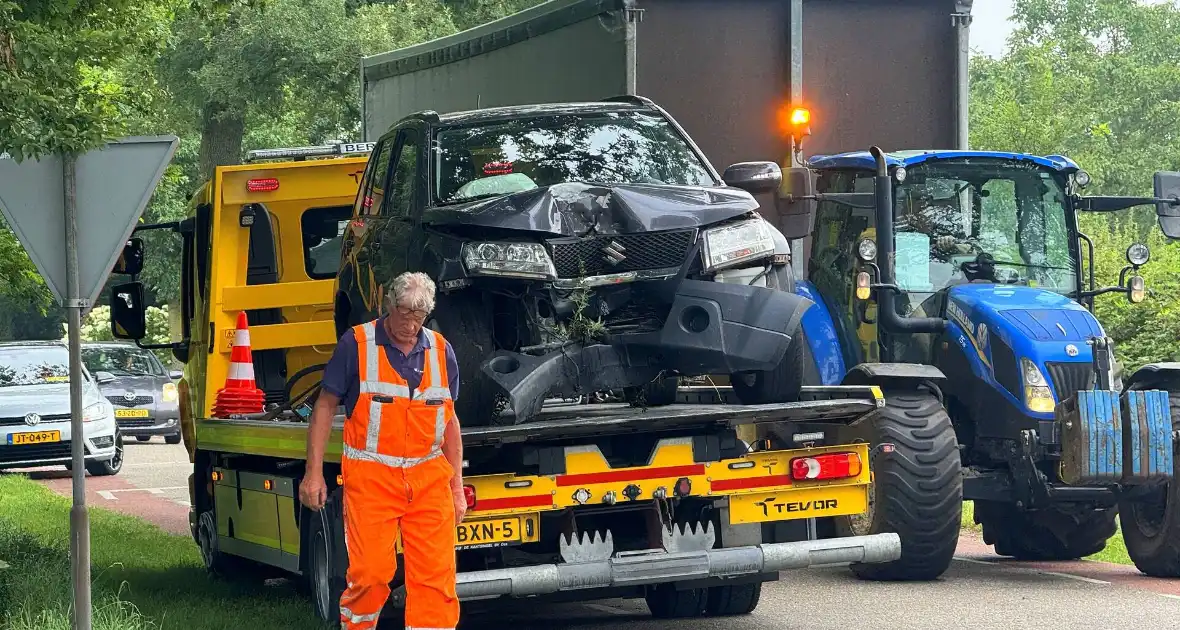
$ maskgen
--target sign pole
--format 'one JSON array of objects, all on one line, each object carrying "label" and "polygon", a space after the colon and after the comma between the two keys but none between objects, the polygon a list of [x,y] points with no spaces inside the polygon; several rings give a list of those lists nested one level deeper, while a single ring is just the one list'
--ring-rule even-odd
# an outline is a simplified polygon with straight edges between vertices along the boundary
[{"label": "sign pole", "polygon": [[82,391],[83,381],[80,353],[81,314],[87,300],[80,298],[77,231],[77,186],[76,173],[77,159],[75,155],[63,155],[65,247],[66,259],[66,293],[64,302],[68,320],[69,371],[71,418],[72,476],[73,503],[70,514],[71,534],[71,557],[74,594],[75,630],[91,630],[92,620],[90,566],[90,533],[85,494],[84,430],[82,419]]}]

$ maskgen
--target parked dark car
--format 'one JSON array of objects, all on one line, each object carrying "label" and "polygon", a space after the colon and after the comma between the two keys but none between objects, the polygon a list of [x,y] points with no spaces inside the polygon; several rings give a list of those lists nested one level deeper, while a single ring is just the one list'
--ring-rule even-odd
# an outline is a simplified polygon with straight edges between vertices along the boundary
[{"label": "parked dark car", "polygon": [[760,216],[754,195],[778,190],[783,174],[774,162],[734,163],[721,176],[666,110],[641,97],[622,97],[601,102],[516,106],[446,114],[425,111],[402,119],[377,141],[361,182],[338,273],[335,313],[337,333],[380,314],[384,283],[405,270],[426,272],[438,283],[438,303],[425,325],[442,333],[454,347],[462,374],[458,413],[466,425],[527,422],[548,397],[575,397],[605,390],[621,390],[632,404],[659,405],[675,402],[679,376],[728,375],[742,404],[786,402],[797,398],[802,379],[804,343],[797,330],[810,301],[795,294],[789,246],[781,232]]},{"label": "parked dark car", "polygon": [[82,361],[90,372],[107,372],[114,376],[114,380],[101,385],[102,394],[114,405],[115,418],[122,434],[135,437],[139,441],[148,441],[153,436],[164,436],[168,445],[181,442],[179,415],[178,391],[174,380],[181,377],[180,371],[169,372],[152,352],[127,343],[115,342],[91,342],[82,345]]}]

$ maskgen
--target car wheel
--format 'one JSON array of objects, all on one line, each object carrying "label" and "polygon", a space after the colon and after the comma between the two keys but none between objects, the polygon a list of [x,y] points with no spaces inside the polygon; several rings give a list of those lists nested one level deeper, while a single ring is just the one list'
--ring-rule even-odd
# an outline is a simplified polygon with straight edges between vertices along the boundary
[{"label": "car wheel", "polygon": [[182,435],[178,432],[172,435],[165,436],[165,440],[166,444],[174,445],[181,443],[182,439]]},{"label": "car wheel", "polygon": [[111,460],[87,462],[86,469],[91,475],[98,476],[112,476],[118,474],[123,466],[124,454],[124,445],[121,433],[116,432],[115,439],[115,453]]},{"label": "car wheel", "polygon": [[136,440],[140,442],[147,442],[151,440],[151,436],[139,435],[141,436],[136,436]]}]

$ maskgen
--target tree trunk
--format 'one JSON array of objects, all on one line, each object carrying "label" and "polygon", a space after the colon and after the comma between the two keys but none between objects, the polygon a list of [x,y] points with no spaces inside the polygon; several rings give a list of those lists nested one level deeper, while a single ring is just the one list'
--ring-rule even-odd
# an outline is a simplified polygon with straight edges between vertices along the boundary
[{"label": "tree trunk", "polygon": [[211,177],[215,167],[225,165],[235,165],[241,163],[241,151],[245,129],[244,115],[222,104],[211,103],[206,106],[202,115],[201,142],[199,155],[201,175],[205,178]]}]

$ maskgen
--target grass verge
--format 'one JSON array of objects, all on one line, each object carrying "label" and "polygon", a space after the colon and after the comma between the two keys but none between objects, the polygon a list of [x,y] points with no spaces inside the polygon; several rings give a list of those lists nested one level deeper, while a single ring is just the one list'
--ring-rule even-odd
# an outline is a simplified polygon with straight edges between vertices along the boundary
[{"label": "grass verge", "polygon": [[[216,630],[312,628],[324,627],[312,614],[310,603],[284,581],[271,586],[243,581],[234,584],[207,576],[192,537],[169,534],[136,518],[90,508],[93,622],[94,630],[154,630],[171,629]],[[69,555],[69,501],[21,475],[0,475],[0,560],[9,566],[0,570],[0,630],[67,630],[71,628],[72,602]]]},{"label": "grass verge", "polygon": [[[1120,529],[1116,529],[1116,533],[1108,540],[1105,549],[1084,559],[1088,560],[1107,562],[1128,565],[1133,565],[1125,546]],[[982,536],[982,527],[974,522],[973,511],[973,502],[964,500],[962,508],[962,530],[978,536]]]}]

